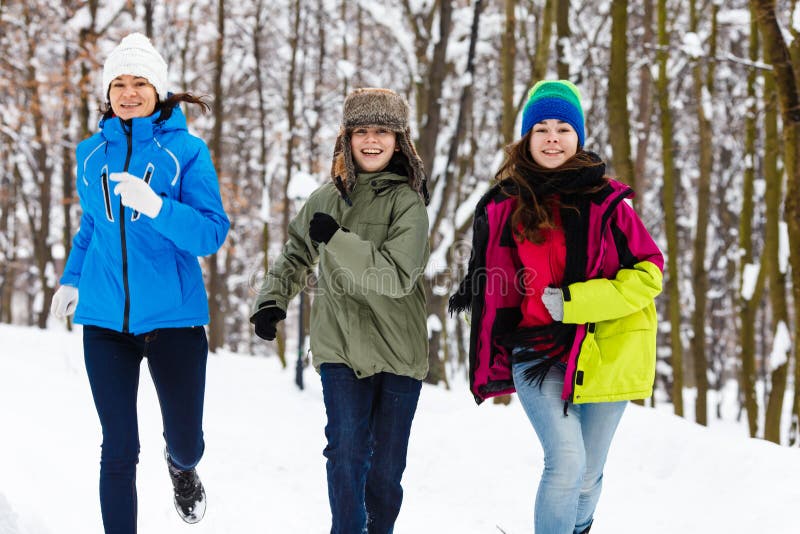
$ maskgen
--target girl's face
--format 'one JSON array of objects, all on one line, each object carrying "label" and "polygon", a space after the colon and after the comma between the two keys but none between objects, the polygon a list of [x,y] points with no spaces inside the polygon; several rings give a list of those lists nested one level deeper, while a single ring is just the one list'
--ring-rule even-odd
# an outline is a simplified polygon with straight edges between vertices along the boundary
[{"label": "girl's face", "polygon": [[383,170],[388,164],[395,151],[399,150],[396,146],[396,135],[393,131],[380,127],[358,127],[351,132],[350,138],[351,150],[356,164],[359,170],[369,173]]},{"label": "girl's face", "polygon": [[530,152],[535,162],[545,168],[552,169],[558,167],[576,154],[578,147],[578,135],[570,124],[556,119],[547,119],[534,125],[532,129],[529,146]]},{"label": "girl's face", "polygon": [[111,82],[109,90],[109,99],[114,114],[124,120],[139,117],[145,117],[151,115],[155,109],[157,101],[157,95],[155,89],[146,78],[127,75],[121,75]]}]

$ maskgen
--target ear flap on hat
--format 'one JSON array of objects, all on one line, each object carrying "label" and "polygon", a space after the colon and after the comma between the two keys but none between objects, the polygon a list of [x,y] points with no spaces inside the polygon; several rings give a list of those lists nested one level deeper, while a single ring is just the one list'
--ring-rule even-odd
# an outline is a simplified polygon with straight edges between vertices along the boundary
[{"label": "ear flap on hat", "polygon": [[350,143],[350,137],[346,130],[341,127],[335,143],[331,169],[331,178],[345,199],[348,200],[347,194],[352,191],[355,185],[356,176]]},{"label": "ear flap on hat", "polygon": [[346,171],[343,150],[343,138],[344,134],[341,129],[340,132],[335,142],[331,170],[331,178],[341,177],[343,180],[346,179]]},{"label": "ear flap on hat", "polygon": [[406,128],[403,132],[396,133],[397,145],[402,153],[407,158],[411,174],[408,178],[409,185],[418,193],[422,196],[426,206],[429,202],[429,197],[426,184],[427,180],[423,163],[411,141],[410,129]]}]

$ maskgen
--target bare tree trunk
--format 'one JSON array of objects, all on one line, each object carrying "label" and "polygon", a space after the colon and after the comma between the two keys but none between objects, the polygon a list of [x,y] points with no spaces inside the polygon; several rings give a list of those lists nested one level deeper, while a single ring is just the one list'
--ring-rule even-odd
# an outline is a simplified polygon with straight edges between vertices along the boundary
[{"label": "bare tree trunk", "polygon": [[[431,32],[422,34],[415,21],[412,25],[415,29],[416,37],[415,41],[418,63],[425,68],[425,72],[420,72],[421,80],[417,82],[417,101],[418,113],[422,113],[419,125],[419,133],[418,152],[429,174],[431,173],[436,152],[436,144],[441,128],[442,91],[446,74],[446,51],[452,27],[453,0],[440,0],[434,3],[433,10],[439,5],[439,24],[438,33],[439,39],[433,47],[432,59],[428,62],[427,53]],[[436,176],[430,176],[430,186],[433,191],[439,180]],[[412,18],[410,8],[407,15]],[[433,16],[433,11],[425,18]]]},{"label": "bare tree trunk", "polygon": [[[297,58],[299,46],[299,30],[301,19],[301,0],[294,0],[293,5],[293,30],[289,40],[292,51],[289,68],[286,104],[287,121],[289,130],[285,161],[285,178],[283,190],[283,207],[281,233],[283,242],[288,241],[288,228],[291,216],[291,199],[288,194],[288,190],[293,174],[293,169],[295,164],[294,151],[297,140],[296,131],[298,124],[295,110],[297,65]],[[277,350],[281,363],[286,361],[286,335],[285,320],[278,324]]]},{"label": "bare tree trunk", "polygon": [[[711,178],[713,171],[713,132],[711,124],[713,117],[706,116],[706,103],[709,107],[713,97],[713,62],[708,62],[708,75],[704,76],[702,62],[697,58],[693,67],[693,82],[699,140],[700,159],[697,193],[696,234],[693,247],[692,276],[695,299],[695,305],[692,317],[692,328],[693,334],[690,345],[696,390],[695,409],[695,421],[702,425],[707,425],[708,360],[706,353],[706,328],[708,277],[705,267],[707,251],[707,237],[710,215],[710,200]],[[709,56],[714,57],[715,47],[716,14],[717,6],[712,7],[712,31],[709,37]],[[690,5],[690,29],[697,33],[699,24],[699,14],[694,0]]]},{"label": "bare tree trunk", "polygon": [[531,67],[531,82],[535,83],[545,77],[550,54],[550,45],[552,38],[555,15],[555,0],[546,0],[542,17],[538,42]]},{"label": "bare tree trunk", "polygon": [[[26,89],[29,96],[29,115],[33,124],[32,157],[27,163],[36,187],[36,195],[27,193],[23,188],[19,190],[31,232],[36,273],[43,295],[43,305],[39,312],[36,322],[39,328],[45,328],[49,310],[49,305],[55,289],[49,285],[48,266],[52,268],[52,255],[48,240],[50,232],[50,217],[52,189],[52,168],[48,161],[47,151],[50,146],[45,137],[46,121],[42,107],[41,84],[37,75],[36,51],[39,37],[35,32],[30,32],[27,37]],[[26,26],[30,26],[32,14],[27,6],[24,13]],[[15,164],[16,173],[20,173],[19,166]]]},{"label": "bare tree trunk", "polygon": [[[646,163],[649,157],[649,143],[651,130],[653,101],[652,94],[652,80],[649,62],[643,62],[639,70],[639,81],[638,112],[635,123],[641,125],[636,148],[636,155],[633,178],[634,190],[642,192],[648,189],[649,183],[646,176]],[[642,42],[646,45],[652,44],[654,38],[653,27],[653,7],[652,0],[644,0],[644,13],[642,22],[643,30]]]},{"label": "bare tree trunk", "polygon": [[569,18],[570,2],[562,0],[556,3],[556,16],[557,38],[556,50],[557,60],[557,72],[559,79],[563,79],[570,80],[571,78],[569,62],[565,56],[565,49],[564,42],[571,37],[571,32],[569,24]]},{"label": "bare tree trunk", "polygon": [[17,194],[17,179],[12,179],[11,160],[8,156],[8,144],[4,140],[0,144],[0,185],[2,185],[2,194],[0,194],[0,237],[1,250],[5,261],[0,262],[0,322],[13,323],[13,311],[11,305],[14,291],[16,276],[16,251],[17,239],[15,210]]},{"label": "bare tree trunk", "polygon": [[322,125],[323,115],[323,94],[325,79],[324,61],[327,53],[326,31],[325,10],[323,0],[317,0],[316,10],[318,45],[316,61],[316,70],[314,75],[313,98],[312,103],[313,115],[313,122],[308,124],[309,136],[309,151],[308,169],[313,176],[323,171],[320,165],[320,148],[316,134]]},{"label": "bare tree trunk", "polygon": [[144,0],[144,4],[145,14],[144,18],[145,26],[145,34],[152,39],[154,37],[153,32],[153,22],[154,10],[155,6],[154,4],[154,0]]},{"label": "bare tree trunk", "polygon": [[[78,198],[73,198],[74,194],[73,154],[70,127],[74,105],[69,81],[71,77],[70,72],[74,56],[69,46],[65,46],[63,59],[62,120],[62,148],[61,153],[62,192],[61,202],[63,221],[61,240],[64,252],[63,259],[68,258],[71,249],[72,219],[72,205]],[[67,321],[67,329],[72,330],[72,319],[70,316]],[[58,270],[59,272],[63,270],[62,264]]]},{"label": "bare tree trunk", "polygon": [[[766,206],[765,212],[766,220],[763,268],[769,281],[769,293],[772,318],[772,333],[775,334],[779,325],[789,326],[788,310],[786,298],[785,275],[781,270],[779,243],[780,236],[779,227],[781,215],[780,205],[782,196],[782,174],[778,168],[778,162],[781,157],[781,145],[778,130],[778,120],[775,81],[772,73],[765,73],[764,94],[765,106],[764,121],[765,139],[764,146],[766,150],[763,161],[766,190],[765,196]],[[769,364],[768,371],[771,370],[764,425],[764,439],[780,444],[781,418],[788,373],[788,359],[773,369],[769,368],[775,363],[764,354],[764,358]]]},{"label": "bare tree trunk", "polygon": [[361,7],[361,3],[357,3],[357,38],[356,61],[356,74],[354,78],[354,83],[360,86],[364,84],[362,74],[364,69],[365,31],[366,22],[365,21],[364,9]]},{"label": "bare tree trunk", "polygon": [[671,351],[671,359],[673,378],[673,398],[674,410],[677,415],[683,416],[683,348],[680,334],[681,322],[681,312],[679,283],[677,213],[676,207],[677,197],[677,179],[674,167],[673,128],[671,111],[669,105],[669,80],[667,76],[667,67],[669,40],[666,23],[668,14],[665,0],[658,0],[659,77],[656,84],[657,88],[661,127],[663,176],[663,200],[665,225],[667,244],[667,292],[669,300],[669,312]]},{"label": "bare tree trunk", "polygon": [[80,139],[88,138],[91,132],[90,117],[90,95],[95,91],[92,82],[92,73],[94,69],[91,58],[96,57],[97,50],[96,45],[98,35],[95,28],[98,8],[98,0],[88,0],[87,5],[89,13],[89,25],[81,29],[79,33],[79,48],[81,52],[80,65],[81,76],[79,85],[80,101],[79,105]]},{"label": "bare tree trunk", "polygon": [[[436,237],[441,223],[448,211],[450,199],[453,195],[455,182],[452,175],[458,156],[458,150],[461,145],[465,135],[465,125],[467,117],[471,110],[472,83],[463,84],[459,104],[459,108],[455,131],[449,145],[447,161],[442,178],[444,184],[441,188],[441,201],[431,226],[431,234],[434,245],[436,244]],[[466,71],[467,78],[471,80],[474,75],[474,67],[475,49],[478,37],[478,30],[483,2],[482,0],[475,0],[471,32],[470,43],[468,51]]]},{"label": "bare tree trunk", "polygon": [[759,270],[752,296],[748,299],[741,298],[740,314],[741,322],[741,356],[740,389],[744,395],[744,407],[747,413],[749,433],[751,437],[756,437],[758,433],[758,406],[755,389],[756,365],[756,354],[757,350],[755,336],[757,328],[757,314],[762,295],[766,277],[764,268]]},{"label": "bare tree trunk", "polygon": [[[503,108],[502,121],[502,145],[506,146],[513,142],[515,135],[514,129],[517,113],[517,106],[514,98],[515,78],[516,46],[516,0],[505,0],[505,26],[502,38],[501,55]],[[466,357],[461,342],[462,328],[459,320],[456,335],[459,340],[459,361]],[[493,398],[494,404],[509,404],[511,400],[511,395],[502,395]]]},{"label": "bare tree trunk", "polygon": [[[550,56],[550,45],[555,17],[555,0],[546,0],[541,12],[541,14],[536,18],[539,23],[534,42],[526,47],[526,54],[529,61],[530,69],[530,75],[528,80],[527,87],[530,87],[545,77]],[[527,91],[521,94],[517,103],[517,114],[521,110],[527,100]]]},{"label": "bare tree trunk", "polygon": [[189,90],[187,77],[190,49],[189,44],[191,36],[195,33],[196,29],[193,16],[197,3],[193,1],[189,6],[187,14],[187,20],[184,33],[183,42],[179,54],[181,59],[180,72],[180,80],[184,91]]},{"label": "bare tree trunk", "polygon": [[68,257],[71,247],[72,212],[71,207],[74,201],[73,196],[74,192],[73,181],[73,152],[71,148],[72,142],[70,138],[70,124],[74,107],[72,94],[69,88],[70,68],[74,59],[69,47],[65,45],[63,61],[63,68],[64,86],[62,92],[63,111],[62,120],[62,167],[62,203],[64,224],[62,230],[62,245],[64,249],[64,258]]},{"label": "bare tree trunk", "polygon": [[628,73],[627,52],[628,48],[627,29],[627,0],[613,0],[611,5],[612,23],[611,55],[607,99],[609,130],[609,140],[612,147],[612,163],[614,174],[622,181],[629,184],[634,183],[634,171],[631,156],[630,131],[630,122],[627,104],[628,94]]},{"label": "bare tree trunk", "polygon": [[[433,246],[436,246],[439,227],[449,211],[449,201],[454,195],[455,180],[452,175],[458,159],[458,150],[464,139],[466,130],[465,126],[467,117],[471,113],[472,91],[473,83],[467,83],[462,86],[459,108],[455,131],[449,144],[448,159],[442,179],[444,184],[441,188],[441,199],[431,227],[431,239]],[[475,49],[478,37],[478,31],[483,4],[482,0],[475,0],[469,48],[467,59],[466,74],[469,79],[474,75],[474,67]],[[431,349],[429,353],[429,371],[426,381],[435,384],[441,381],[447,381],[443,360],[439,359],[438,343],[431,343]],[[441,320],[442,325],[442,334],[445,329],[446,300],[443,296],[430,294],[428,308],[431,313],[435,313]]]},{"label": "bare tree trunk", "polygon": [[502,97],[503,105],[502,126],[503,146],[511,143],[514,137],[514,128],[516,117],[516,109],[514,97],[514,90],[516,51],[516,19],[515,14],[516,0],[505,0],[505,23],[504,32],[502,36],[501,57],[502,87]]},{"label": "bare tree trunk", "polygon": [[[222,86],[222,77],[224,66],[224,51],[225,35],[224,31],[225,15],[225,0],[218,0],[217,9],[217,36],[214,56],[215,66],[213,82],[214,106],[213,112],[214,118],[210,148],[213,160],[216,168],[220,174],[220,182],[223,183],[222,176],[223,146],[222,134],[224,117],[223,103],[225,99]],[[225,326],[224,322],[226,305],[227,293],[224,275],[220,272],[218,262],[218,253],[208,256],[207,262],[209,269],[208,284],[210,320],[208,345],[210,351],[214,352],[224,344]]]},{"label": "bare tree trunk", "polygon": [[[783,143],[785,170],[787,177],[787,188],[784,207],[784,216],[788,225],[790,252],[790,263],[792,271],[793,321],[792,330],[796,337],[800,329],[800,156],[800,97],[797,83],[800,66],[794,65],[786,42],[776,18],[774,0],[752,0],[764,44],[765,59],[773,66],[778,98],[783,124]],[[800,413],[800,406],[795,402],[792,415],[792,426],[796,428]],[[800,345],[796,341],[793,346],[795,365],[800,364]]]},{"label": "bare tree trunk", "polygon": [[[756,312],[760,301],[765,277],[763,268],[759,273],[755,291],[751,297],[744,296],[741,291],[745,282],[745,267],[754,264],[753,229],[755,189],[755,169],[752,163],[745,168],[744,175],[739,233],[739,247],[741,251],[739,262],[740,277],[739,286],[740,290],[739,309],[740,332],[739,339],[741,365],[739,385],[740,389],[740,396],[744,395],[744,407],[747,411],[749,433],[751,437],[755,437],[757,432],[757,405],[755,401],[755,356],[756,352],[755,333]],[[756,116],[758,112],[756,105],[756,71],[752,70],[748,73],[747,90],[748,100],[751,104],[745,122],[744,156],[756,161]],[[749,57],[754,63],[758,58],[758,33],[754,15],[752,16],[749,43]],[[751,15],[756,10],[751,5]]]},{"label": "bare tree trunk", "polygon": [[[342,32],[342,59],[346,62],[350,60],[349,55],[349,48],[347,40],[349,32]],[[350,2],[347,0],[341,0],[340,7],[340,17],[342,21],[348,21],[347,12],[347,7]],[[346,96],[350,91],[350,80],[348,76],[344,76],[342,86],[342,94]],[[358,5],[356,8],[359,9]]]},{"label": "bare tree trunk", "polygon": [[[794,370],[793,383],[793,397],[788,442],[791,446],[796,446],[800,445],[800,350],[797,350],[797,338],[800,334],[795,329],[794,334],[794,349],[792,357]],[[793,65],[800,66],[800,30],[793,25],[789,29],[792,40],[789,50],[790,55]],[[795,83],[796,87],[800,87],[800,68],[794,68]],[[798,0],[792,0],[791,8],[793,13],[797,8]],[[800,148],[794,157],[800,158]],[[784,212],[784,219],[787,217]]]},{"label": "bare tree trunk", "polygon": [[[258,0],[255,12],[255,21],[253,29],[254,74],[256,87],[259,115],[259,122],[258,126],[259,134],[259,168],[260,174],[259,181],[262,193],[261,200],[261,211],[266,215],[271,207],[271,192],[272,181],[267,171],[267,161],[269,150],[268,134],[267,130],[268,126],[267,104],[265,100],[265,91],[264,74],[262,70],[262,65],[265,59],[260,40],[265,31],[268,15],[265,10],[266,6],[264,0]],[[262,221],[261,246],[264,256],[263,267],[265,274],[269,269],[269,254],[271,242],[270,225],[270,218],[266,216]],[[284,352],[279,351],[278,355],[282,367],[286,369],[287,365]]]}]

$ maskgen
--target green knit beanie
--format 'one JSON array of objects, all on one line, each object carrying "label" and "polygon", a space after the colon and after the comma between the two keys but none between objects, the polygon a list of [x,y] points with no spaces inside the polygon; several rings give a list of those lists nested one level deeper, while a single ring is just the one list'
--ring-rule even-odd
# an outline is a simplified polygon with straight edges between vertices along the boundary
[{"label": "green knit beanie", "polygon": [[561,120],[570,124],[578,135],[579,145],[583,146],[585,141],[584,116],[581,104],[580,91],[574,84],[566,80],[553,81],[543,80],[535,84],[529,92],[527,101],[523,110],[521,137],[532,129],[534,125],[544,120],[553,119]]}]

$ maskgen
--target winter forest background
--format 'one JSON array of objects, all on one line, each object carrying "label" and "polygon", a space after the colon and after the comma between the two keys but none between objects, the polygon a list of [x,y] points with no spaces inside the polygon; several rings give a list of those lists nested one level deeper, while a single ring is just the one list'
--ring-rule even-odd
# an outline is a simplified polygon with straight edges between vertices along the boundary
[{"label": "winter forest background", "polygon": [[796,342],[800,329],[800,5],[797,0],[388,0],[379,3],[356,0],[62,0],[0,0],[0,322],[47,328],[50,302],[81,216],[74,187],[74,146],[96,130],[102,95],[100,84],[103,59],[125,34],[135,30],[148,34],[169,63],[171,89],[209,95],[213,111],[203,116],[188,108],[190,129],[209,143],[232,227],[223,249],[204,261],[211,307],[210,349],[273,355],[286,367],[305,353],[299,339],[298,298],[279,332],[277,348],[256,338],[247,319],[253,289],[285,240],[288,222],[312,187],[327,180],[344,94],[359,86],[386,86],[406,95],[412,107],[412,132],[429,174],[431,260],[426,273],[429,291],[430,383],[447,386],[455,373],[465,373],[467,323],[446,313],[447,300],[468,259],[472,209],[503,159],[503,148],[517,137],[518,117],[528,88],[543,77],[574,80],[584,94],[588,148],[607,158],[610,172],[637,189],[634,205],[667,256],[665,291],[658,301],[661,321],[656,395],[645,404],[670,403],[675,412],[704,424],[721,413],[709,392],[735,386],[751,436],[800,447],[800,350]]}]

